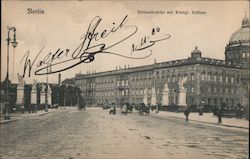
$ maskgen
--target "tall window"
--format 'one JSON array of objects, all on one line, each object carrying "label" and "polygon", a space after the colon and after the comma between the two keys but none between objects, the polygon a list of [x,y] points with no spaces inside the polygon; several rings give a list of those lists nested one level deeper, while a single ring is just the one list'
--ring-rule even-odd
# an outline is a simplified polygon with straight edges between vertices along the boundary
[{"label": "tall window", "polygon": [[217,87],[214,87],[214,93],[217,93]]},{"label": "tall window", "polygon": [[208,74],[207,79],[209,81],[211,81],[211,76],[212,75]]},{"label": "tall window", "polygon": [[242,58],[245,58],[245,53],[242,53]]},{"label": "tall window", "polygon": [[191,81],[194,81],[195,79],[193,72],[191,75]]},{"label": "tall window", "polygon": [[226,83],[228,83],[228,77],[226,75],[226,79],[225,77],[226,80]]},{"label": "tall window", "polygon": [[205,79],[205,73],[203,72],[201,76],[201,80],[204,81]]},{"label": "tall window", "polygon": [[220,76],[220,82],[222,82],[222,76]]},{"label": "tall window", "polygon": [[194,93],[194,87],[192,85],[191,90],[191,92]]},{"label": "tall window", "polygon": [[204,86],[201,86],[200,89],[201,94],[204,94],[205,90]]},{"label": "tall window", "polygon": [[170,82],[171,78],[170,80],[170,76],[169,78],[168,76],[167,81]]},{"label": "tall window", "polygon": [[217,80],[217,75],[215,73],[214,78],[214,82],[218,81]]},{"label": "tall window", "polygon": [[208,86],[208,93],[211,93],[211,88],[212,87]]},{"label": "tall window", "polygon": [[234,90],[235,89],[231,88],[231,94],[234,94]]},{"label": "tall window", "polygon": [[175,80],[175,76],[173,76],[172,79],[173,82],[177,81]]}]

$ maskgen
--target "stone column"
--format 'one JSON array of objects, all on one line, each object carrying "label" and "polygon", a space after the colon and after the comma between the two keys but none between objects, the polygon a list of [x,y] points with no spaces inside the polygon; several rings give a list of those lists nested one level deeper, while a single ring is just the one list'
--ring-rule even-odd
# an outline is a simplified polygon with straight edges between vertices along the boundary
[{"label": "stone column", "polygon": [[48,90],[47,95],[48,101],[48,105],[51,105],[52,104],[51,91],[50,85],[48,83]]},{"label": "stone column", "polygon": [[17,94],[16,99],[17,97],[16,101],[16,104],[24,104],[24,85],[22,84],[18,84],[17,89]]},{"label": "stone column", "polygon": [[183,111],[185,110],[187,106],[186,99],[186,92],[187,92],[185,87],[184,86],[185,82],[186,84],[187,78],[188,77],[185,77],[181,79],[178,84],[179,84],[178,99],[177,101],[178,111]]},{"label": "stone column", "polygon": [[177,105],[180,106],[187,106],[186,99],[186,89],[180,89],[178,93],[178,100]]},{"label": "stone column", "polygon": [[168,106],[169,104],[169,92],[168,83],[165,83],[163,91],[162,101],[162,105],[164,106]]},{"label": "stone column", "polygon": [[37,90],[36,83],[34,83],[32,87],[31,96],[31,104],[37,104]]},{"label": "stone column", "polygon": [[143,102],[146,106],[148,103],[148,99],[147,90],[147,86],[144,90]]},{"label": "stone column", "polygon": [[40,95],[40,104],[45,104],[45,100],[46,96],[45,93],[46,95],[46,90],[45,92],[46,86],[44,85],[43,84],[42,89]]},{"label": "stone column", "polygon": [[156,106],[156,94],[155,87],[153,87],[152,90],[151,101],[151,105]]}]

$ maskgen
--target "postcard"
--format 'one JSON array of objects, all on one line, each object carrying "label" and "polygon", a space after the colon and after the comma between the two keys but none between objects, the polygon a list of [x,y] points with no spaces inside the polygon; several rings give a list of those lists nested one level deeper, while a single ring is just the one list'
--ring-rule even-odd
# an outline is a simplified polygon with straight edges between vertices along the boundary
[{"label": "postcard", "polygon": [[61,159],[174,159],[213,158],[217,159],[236,158],[249,158],[249,99],[250,39],[249,1],[155,1],[151,0],[143,1],[75,1],[2,0],[1,35],[1,92],[0,159],[18,158]]}]

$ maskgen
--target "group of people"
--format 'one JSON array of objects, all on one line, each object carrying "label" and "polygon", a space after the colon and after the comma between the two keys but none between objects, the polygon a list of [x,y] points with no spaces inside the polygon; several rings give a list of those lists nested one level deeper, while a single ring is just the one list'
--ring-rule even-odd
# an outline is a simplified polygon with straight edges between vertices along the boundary
[{"label": "group of people", "polygon": [[[28,105],[27,109],[29,113],[37,113],[38,109],[37,105],[35,104],[32,104]],[[15,107],[17,106],[13,107],[13,111],[16,112],[17,110],[20,110],[23,115],[25,112],[25,108],[24,104],[22,104],[18,107],[20,108],[18,109]]]},{"label": "group of people", "polygon": [[[222,124],[222,120],[223,114],[225,110],[226,105],[224,102],[221,106],[217,107],[214,111],[214,116],[215,114],[218,118],[218,124]],[[241,118],[243,113],[243,107],[239,105],[238,105],[236,109],[236,118]],[[190,112],[191,112],[190,107],[188,107],[184,110],[184,114],[186,118],[186,121],[188,121],[188,119]],[[199,109],[199,115],[202,115],[202,110]]]}]

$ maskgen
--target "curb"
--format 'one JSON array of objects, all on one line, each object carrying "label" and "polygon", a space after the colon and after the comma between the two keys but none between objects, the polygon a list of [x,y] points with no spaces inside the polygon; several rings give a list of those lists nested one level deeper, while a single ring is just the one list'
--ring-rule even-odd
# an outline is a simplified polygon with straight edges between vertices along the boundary
[{"label": "curb", "polygon": [[38,115],[36,116],[42,116],[48,114],[50,112],[46,112]]},{"label": "curb", "polygon": [[0,124],[4,124],[12,122],[19,120],[20,119],[14,119],[10,120],[2,120],[0,123]]},{"label": "curb", "polygon": [[[13,122],[18,120],[20,119],[13,119],[11,120],[2,120],[1,119],[0,124],[5,124],[11,122]],[[42,116],[48,114],[50,112],[46,112],[38,115],[36,116]]]},{"label": "curb", "polygon": [[[223,124],[220,125],[222,126],[235,128],[246,129],[248,130],[249,128],[239,126],[235,126]],[[190,119],[189,120],[189,121],[200,122],[200,123],[204,123],[212,125],[217,125],[218,127],[218,124],[216,123],[207,122],[201,121]],[[181,119],[182,120],[186,120],[184,118],[169,116],[166,117]],[[160,118],[164,119],[164,117],[162,117],[158,116],[158,118]],[[155,117],[156,117],[156,116],[152,116]]]}]

